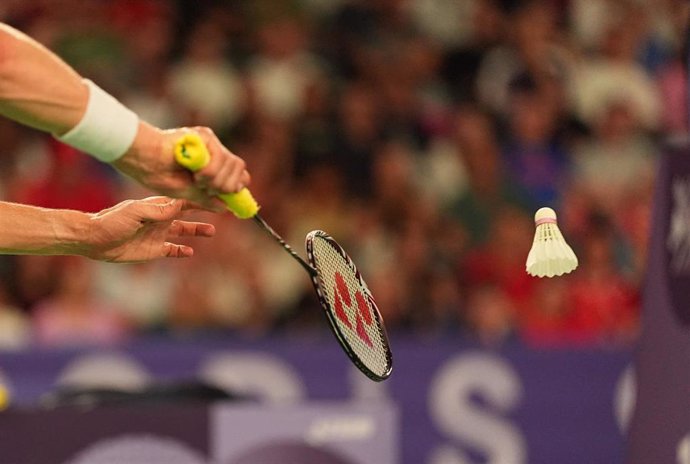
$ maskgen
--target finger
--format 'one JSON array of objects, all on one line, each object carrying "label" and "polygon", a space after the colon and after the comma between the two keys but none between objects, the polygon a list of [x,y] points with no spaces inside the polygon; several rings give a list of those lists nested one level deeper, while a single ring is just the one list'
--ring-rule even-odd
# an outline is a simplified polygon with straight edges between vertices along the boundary
[{"label": "finger", "polygon": [[165,242],[163,246],[163,257],[176,258],[185,258],[192,257],[194,253],[193,248],[185,245],[175,244],[169,242]]},{"label": "finger", "polygon": [[248,185],[251,179],[249,174],[246,169],[246,163],[241,158],[235,157],[235,160],[224,165],[218,173],[208,183],[208,190],[209,194],[217,195],[223,193],[234,193],[238,192]]},{"label": "finger", "polygon": [[213,194],[222,193],[226,193],[223,189],[225,182],[232,174],[235,167],[235,160],[229,157],[222,161],[224,162],[212,173],[208,173],[200,172],[196,177],[200,179],[205,179],[205,184],[208,190]]},{"label": "finger", "polygon": [[206,166],[196,173],[195,177],[196,185],[202,188],[211,190],[212,194],[219,193],[230,193],[239,191],[243,187],[247,185],[249,181],[248,174],[243,183],[239,180],[242,176],[242,172],[246,170],[246,163],[242,158],[234,154],[224,146],[212,131],[207,128],[200,127],[195,128],[208,148],[211,157],[209,162]]},{"label": "finger", "polygon": [[171,225],[169,231],[172,236],[182,237],[183,236],[193,236],[210,237],[214,236],[216,231],[215,227],[211,224],[199,222],[194,222],[175,220]]},{"label": "finger", "polygon": [[[249,172],[245,169],[242,173],[240,177],[240,182],[242,186],[243,187],[247,187],[250,185],[251,181],[251,176]],[[241,190],[241,189],[242,188],[238,189]]]},{"label": "finger", "polygon": [[208,181],[215,176],[214,175],[225,163],[229,159],[231,155],[230,151],[221,143],[215,134],[210,128],[204,127],[195,127],[194,130],[201,138],[209,153],[210,157],[208,164],[198,171],[197,180],[200,182]]},{"label": "finger", "polygon": [[232,171],[228,177],[224,181],[223,185],[221,185],[220,190],[224,192],[237,192],[247,185],[242,183],[242,179],[243,175],[246,171],[246,165],[243,160],[240,159],[239,162],[234,165]]},{"label": "finger", "polygon": [[172,198],[160,195],[155,195],[157,196],[151,196],[137,201],[144,203],[159,204],[165,204],[170,202],[174,199]]}]

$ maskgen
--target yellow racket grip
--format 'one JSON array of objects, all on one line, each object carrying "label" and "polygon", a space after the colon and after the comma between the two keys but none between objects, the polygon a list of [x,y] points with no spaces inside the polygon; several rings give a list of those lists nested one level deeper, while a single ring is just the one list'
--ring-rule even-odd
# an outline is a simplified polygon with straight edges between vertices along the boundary
[{"label": "yellow racket grip", "polygon": [[[200,170],[208,164],[210,160],[210,154],[206,146],[200,136],[195,133],[188,133],[176,141],[174,148],[174,155],[177,163],[193,172]],[[254,217],[258,212],[260,207],[247,188],[244,188],[236,193],[230,193],[217,195],[221,200],[225,202],[229,210],[233,212],[235,216],[241,219],[246,219]]]}]

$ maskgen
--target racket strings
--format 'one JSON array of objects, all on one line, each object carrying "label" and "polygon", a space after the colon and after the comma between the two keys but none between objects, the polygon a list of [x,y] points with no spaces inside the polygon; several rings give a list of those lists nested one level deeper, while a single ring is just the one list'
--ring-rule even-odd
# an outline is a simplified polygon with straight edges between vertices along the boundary
[{"label": "racket strings", "polygon": [[357,273],[354,266],[338,247],[323,237],[314,237],[313,248],[314,266],[318,274],[321,290],[329,306],[324,309],[331,312],[334,323],[338,326],[346,344],[348,344],[363,364],[375,374],[382,376],[389,372],[391,365],[390,352],[384,330],[379,319],[378,311],[372,303],[371,297],[366,285]]}]

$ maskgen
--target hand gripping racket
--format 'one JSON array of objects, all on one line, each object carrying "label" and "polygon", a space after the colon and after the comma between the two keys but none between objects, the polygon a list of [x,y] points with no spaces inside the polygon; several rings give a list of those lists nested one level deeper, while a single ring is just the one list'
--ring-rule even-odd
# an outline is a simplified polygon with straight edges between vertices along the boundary
[{"label": "hand gripping racket", "polygon": [[[381,315],[367,286],[351,259],[340,245],[325,232],[318,230],[310,232],[305,239],[308,263],[290,247],[258,214],[259,206],[246,187],[241,192],[218,195],[239,219],[251,219],[277,242],[306,270],[309,275],[333,333],[349,358],[370,380],[381,381],[387,379],[392,371],[392,355]],[[192,171],[199,171],[210,161],[210,154],[198,134],[189,133],[175,143],[175,158],[180,165]]]}]

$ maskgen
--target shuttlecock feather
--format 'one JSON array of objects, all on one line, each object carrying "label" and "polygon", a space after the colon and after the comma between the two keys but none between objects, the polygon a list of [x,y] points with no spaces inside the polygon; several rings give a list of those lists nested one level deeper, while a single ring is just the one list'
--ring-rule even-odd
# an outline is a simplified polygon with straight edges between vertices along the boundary
[{"label": "shuttlecock feather", "polygon": [[533,244],[526,261],[526,270],[529,275],[540,277],[549,277],[560,276],[573,271],[578,265],[578,260],[572,249],[566,242],[558,227],[556,214],[552,208],[540,208],[535,215],[535,221],[536,229]]}]

